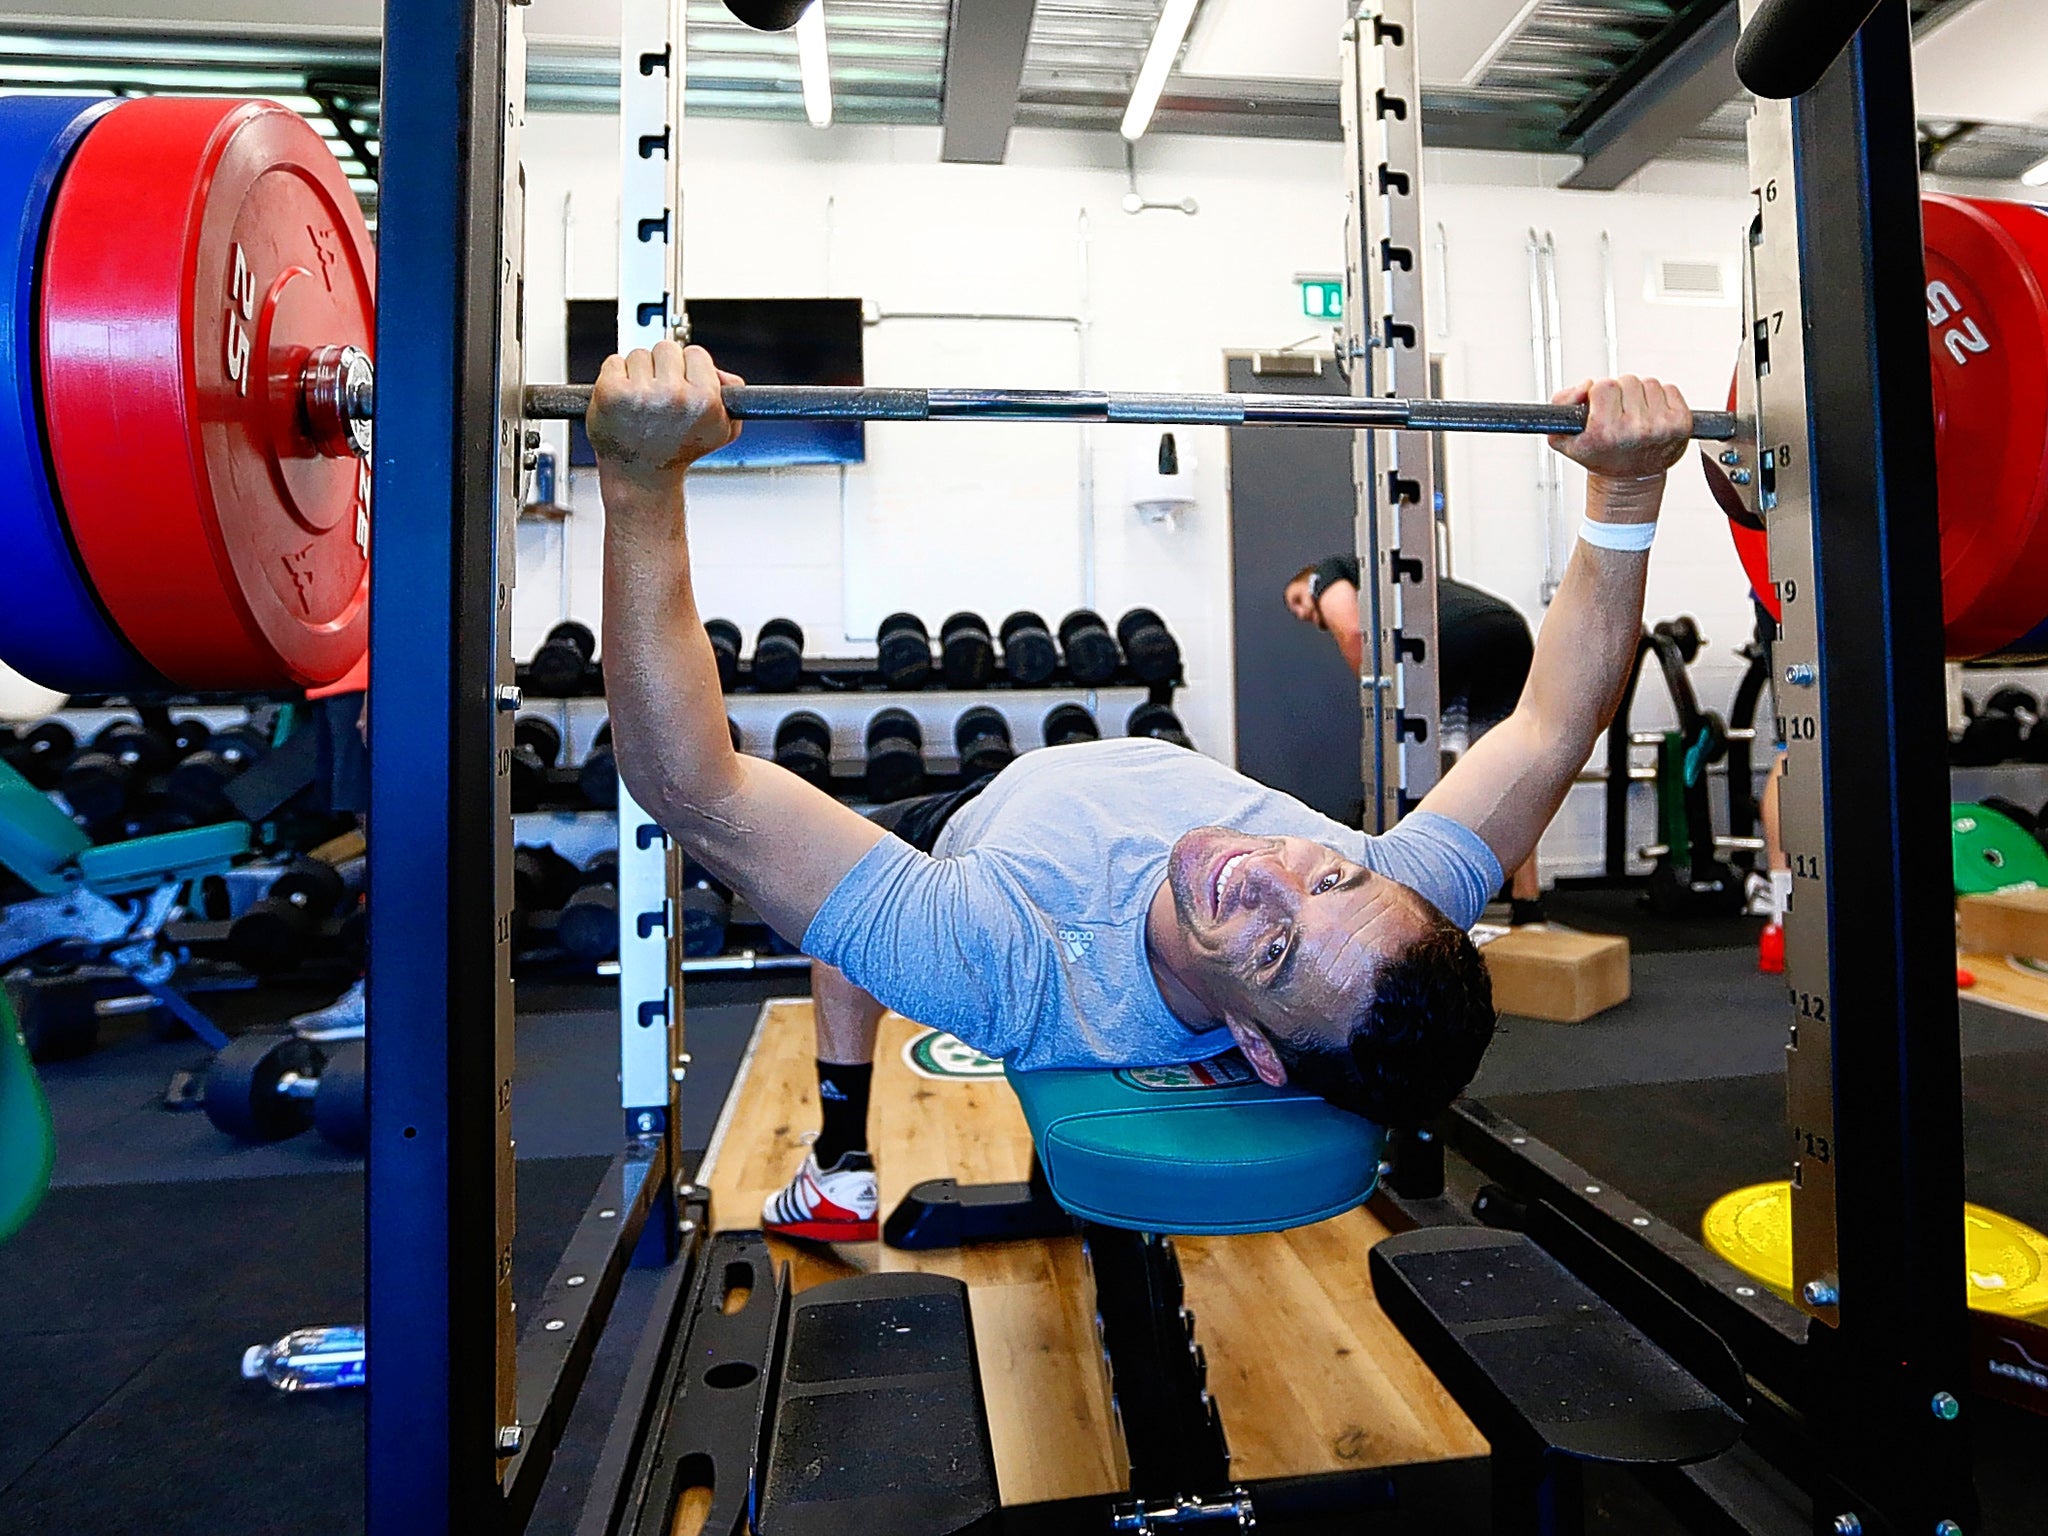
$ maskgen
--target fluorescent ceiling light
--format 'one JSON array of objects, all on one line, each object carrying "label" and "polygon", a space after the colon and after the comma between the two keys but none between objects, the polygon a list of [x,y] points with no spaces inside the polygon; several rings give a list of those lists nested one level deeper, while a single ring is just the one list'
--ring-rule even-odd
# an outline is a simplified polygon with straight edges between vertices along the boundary
[{"label": "fluorescent ceiling light", "polygon": [[2037,187],[2048,186],[2048,159],[2043,159],[2023,172],[2020,177],[2021,183],[2029,187]]},{"label": "fluorescent ceiling light", "polygon": [[1133,142],[1141,138],[1148,128],[1193,17],[1197,0],[1166,0],[1155,34],[1137,78],[1121,128],[1122,136]]},{"label": "fluorescent ceiling light", "polygon": [[795,25],[800,64],[803,96],[808,121],[816,128],[826,128],[832,124],[833,110],[823,0],[815,0]]}]

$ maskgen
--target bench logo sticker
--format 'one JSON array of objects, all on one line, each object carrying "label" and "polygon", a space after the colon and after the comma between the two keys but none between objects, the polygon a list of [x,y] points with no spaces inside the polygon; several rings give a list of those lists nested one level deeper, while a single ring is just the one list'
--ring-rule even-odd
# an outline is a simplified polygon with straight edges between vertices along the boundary
[{"label": "bench logo sticker", "polygon": [[1234,1050],[1196,1063],[1120,1070],[1115,1076],[1126,1085],[1145,1091],[1162,1092],[1190,1092],[1243,1086],[1256,1080],[1256,1075],[1241,1055]]},{"label": "bench logo sticker", "polygon": [[929,1030],[909,1040],[905,1047],[904,1059],[913,1072],[922,1077],[947,1080],[988,1078],[1002,1076],[1002,1063],[959,1040],[953,1035],[937,1030]]}]

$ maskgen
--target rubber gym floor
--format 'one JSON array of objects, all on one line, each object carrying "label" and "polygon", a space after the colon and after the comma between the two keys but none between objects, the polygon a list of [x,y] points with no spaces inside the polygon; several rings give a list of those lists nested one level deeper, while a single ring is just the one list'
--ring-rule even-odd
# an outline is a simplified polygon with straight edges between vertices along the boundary
[{"label": "rubber gym floor", "polygon": [[[0,1531],[20,1534],[148,1527],[159,1536],[263,1532],[351,1535],[363,1529],[363,1400],[359,1392],[290,1396],[237,1377],[240,1350],[293,1327],[361,1318],[362,1167],[308,1135],[266,1148],[232,1147],[199,1116],[159,1107],[169,1073],[204,1056],[191,1042],[164,1044],[138,1029],[110,1033],[94,1055],[44,1070],[61,1141],[56,1183],[32,1222],[0,1252]],[[1473,1092],[1681,1228],[1696,1231],[1707,1204],[1729,1189],[1775,1176],[1782,1109],[1782,1004],[1776,980],[1755,973],[1751,922],[1664,923],[1636,912],[1627,893],[1574,891],[1552,897],[1554,919],[1632,938],[1635,997],[1626,1005],[1578,1027],[1507,1018]],[[617,1143],[615,1020],[601,986],[526,988],[520,993],[514,1128],[520,1154],[515,1294],[533,1297]],[[1962,1004],[1970,1198],[2048,1229],[2048,1172],[2038,1151],[2048,1130],[2048,1022],[1966,1001]],[[707,1138],[765,996],[802,990],[801,978],[692,986],[687,1021],[695,1069],[685,1096],[685,1136],[693,1146]],[[2036,1533],[2048,1498],[2048,1422],[1982,1403],[1973,1415],[1984,1533]],[[532,1529],[564,1530],[574,1518],[577,1477],[594,1459],[604,1425],[588,1412],[572,1421]],[[1678,1529],[1626,1478],[1589,1477],[1589,1529],[1650,1535]],[[650,1272],[630,1273],[585,1396],[602,1403],[655,1289]],[[1481,1532],[1483,1499],[1457,1480],[1431,1475],[1446,1501],[1374,1529]],[[229,1027],[273,1022],[322,998],[275,991],[222,1005]]]}]

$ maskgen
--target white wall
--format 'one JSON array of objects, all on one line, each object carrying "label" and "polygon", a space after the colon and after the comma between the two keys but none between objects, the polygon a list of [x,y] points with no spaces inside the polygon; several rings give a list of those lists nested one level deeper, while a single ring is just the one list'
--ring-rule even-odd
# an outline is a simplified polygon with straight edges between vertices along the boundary
[{"label": "white wall", "polygon": [[[1301,312],[1294,275],[1341,270],[1343,204],[1338,146],[1166,137],[1142,145],[1140,185],[1153,198],[1197,198],[1201,212],[1127,215],[1120,140],[1020,130],[1004,167],[940,165],[935,129],[832,129],[696,120],[685,129],[687,290],[698,296],[857,295],[884,311],[996,311],[1086,317],[1087,325],[892,320],[867,331],[870,382],[1219,390],[1226,349],[1286,347],[1318,330]],[[1093,603],[1110,617],[1139,602],[1165,613],[1188,653],[1184,716],[1199,745],[1232,756],[1226,438],[1221,428],[1179,434],[1194,459],[1198,504],[1177,529],[1141,526],[1126,502],[1126,480],[1157,439],[1148,429],[1046,425],[875,425],[864,467],[705,474],[693,484],[691,521],[701,604],[749,631],[774,613],[797,618],[815,651],[859,652],[881,614],[906,606],[934,625],[952,609],[1038,608],[1054,619],[1085,596],[1086,475],[1093,472]],[[1738,311],[1648,303],[1643,268],[1655,254],[1733,257],[1748,201],[1739,167],[1664,166],[1618,194],[1555,191],[1556,161],[1432,151],[1426,178],[1429,218],[1445,226],[1445,279],[1431,285],[1433,345],[1446,356],[1450,394],[1528,399],[1534,386],[1526,242],[1531,225],[1555,232],[1567,373],[1579,377],[1605,368],[1600,233],[1611,238],[1622,366],[1676,380],[1696,402],[1720,405],[1734,360]],[[607,116],[537,116],[527,133],[529,376],[558,376],[563,292],[586,298],[615,292],[617,123]],[[1462,435],[1448,442],[1454,569],[1539,617],[1542,556],[1533,440]],[[1652,576],[1651,617],[1691,611],[1714,643],[1697,668],[1704,703],[1724,709],[1742,665],[1730,653],[1750,632],[1749,600],[1721,518],[1689,463],[1678,470]],[[597,618],[602,520],[593,485],[578,476],[569,526],[523,529],[515,646],[523,655],[561,613]],[[1581,840],[1561,826],[1560,856]],[[1597,810],[1570,818],[1591,833]]]}]

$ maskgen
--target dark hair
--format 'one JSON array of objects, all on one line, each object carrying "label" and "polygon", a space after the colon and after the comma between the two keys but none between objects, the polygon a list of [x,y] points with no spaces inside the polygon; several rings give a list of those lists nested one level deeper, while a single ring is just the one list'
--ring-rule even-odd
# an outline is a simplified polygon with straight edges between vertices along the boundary
[{"label": "dark hair", "polygon": [[1347,1044],[1306,1043],[1266,1031],[1290,1081],[1312,1090],[1334,1104],[1389,1127],[1413,1126],[1438,1114],[1471,1081],[1494,1033],[1496,1018],[1488,972],[1468,935],[1438,915],[1423,937],[1386,961],[1373,976],[1372,990],[1353,1017]]},{"label": "dark hair", "polygon": [[1285,582],[1283,589],[1290,587],[1297,582],[1306,581],[1312,582],[1317,568],[1313,563],[1303,567]]}]

